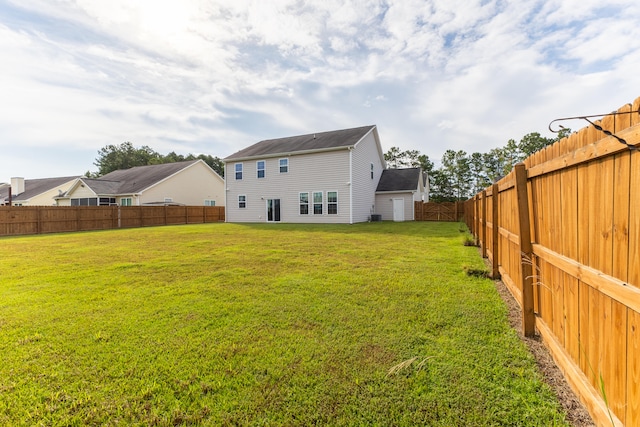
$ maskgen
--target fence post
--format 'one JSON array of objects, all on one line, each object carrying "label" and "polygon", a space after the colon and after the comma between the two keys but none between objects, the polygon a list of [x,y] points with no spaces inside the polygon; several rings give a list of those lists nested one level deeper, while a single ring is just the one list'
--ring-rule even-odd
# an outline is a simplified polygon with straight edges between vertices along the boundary
[{"label": "fence post", "polygon": [[499,248],[499,225],[498,220],[499,198],[499,188],[498,184],[493,184],[492,189],[492,279],[498,279],[500,275],[499,270],[499,260],[498,256]]},{"label": "fence post", "polygon": [[40,206],[37,206],[36,209],[36,232],[37,234],[41,234],[42,232],[42,226],[41,213]]},{"label": "fence post", "polygon": [[474,229],[475,245],[479,245],[480,236],[479,231],[480,230],[479,223],[480,216],[479,212],[480,208],[480,204],[478,200],[479,196],[476,194],[474,197]]},{"label": "fence post", "polygon": [[486,189],[482,191],[482,201],[481,212],[482,210],[481,217],[482,218],[481,225],[481,252],[483,258],[487,258],[487,241],[486,237],[487,219],[487,212],[486,199],[487,195]]},{"label": "fence post", "polygon": [[523,334],[527,337],[535,336],[535,320],[533,290],[532,255],[532,244],[531,239],[527,187],[527,171],[524,163],[518,163],[515,167],[516,189],[519,225],[520,261],[522,280],[521,286],[522,296],[522,312]]}]

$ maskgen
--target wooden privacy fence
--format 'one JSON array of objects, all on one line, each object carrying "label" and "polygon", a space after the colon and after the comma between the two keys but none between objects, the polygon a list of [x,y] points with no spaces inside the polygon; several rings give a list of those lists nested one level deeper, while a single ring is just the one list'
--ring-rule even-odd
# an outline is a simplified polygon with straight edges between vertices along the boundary
[{"label": "wooden privacy fence", "polygon": [[464,209],[465,203],[461,202],[445,202],[441,203],[416,201],[414,204],[414,217],[415,221],[459,221],[464,214]]},{"label": "wooden privacy fence", "polygon": [[[531,336],[537,330],[570,384],[579,396],[598,425],[640,426],[640,152],[630,149],[615,138],[589,126],[532,155],[501,180],[466,202],[465,220],[480,245],[483,256],[489,259],[494,277],[500,276],[522,308],[524,334]],[[608,115],[595,124],[611,132],[631,145],[640,148],[640,97],[631,105],[625,105],[617,112],[633,114]]]},{"label": "wooden privacy fence", "polygon": [[34,206],[12,207],[0,207],[0,236],[82,231],[181,224],[211,223],[225,220],[225,208],[220,206],[75,206],[69,207],[47,206]]}]

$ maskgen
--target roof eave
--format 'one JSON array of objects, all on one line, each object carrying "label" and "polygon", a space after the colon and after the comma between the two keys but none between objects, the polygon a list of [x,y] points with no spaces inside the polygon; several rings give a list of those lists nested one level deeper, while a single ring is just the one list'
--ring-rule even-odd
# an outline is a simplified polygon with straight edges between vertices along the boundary
[{"label": "roof eave", "polygon": [[286,157],[309,154],[334,151],[345,150],[350,150],[354,148],[355,144],[351,145],[318,149],[305,150],[275,153],[260,155],[249,156],[233,158],[228,158],[222,159],[223,163],[240,162],[240,161],[269,158]]},{"label": "roof eave", "polygon": [[378,191],[374,192],[377,194],[381,194],[400,193],[415,193],[418,191],[414,189],[415,190],[392,190]]}]

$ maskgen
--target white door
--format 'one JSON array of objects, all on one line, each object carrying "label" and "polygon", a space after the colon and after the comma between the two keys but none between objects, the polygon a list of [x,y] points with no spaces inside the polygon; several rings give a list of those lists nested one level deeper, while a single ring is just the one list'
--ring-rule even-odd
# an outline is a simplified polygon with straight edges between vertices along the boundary
[{"label": "white door", "polygon": [[404,200],[402,199],[392,199],[393,205],[393,221],[403,221],[405,220],[404,213]]}]

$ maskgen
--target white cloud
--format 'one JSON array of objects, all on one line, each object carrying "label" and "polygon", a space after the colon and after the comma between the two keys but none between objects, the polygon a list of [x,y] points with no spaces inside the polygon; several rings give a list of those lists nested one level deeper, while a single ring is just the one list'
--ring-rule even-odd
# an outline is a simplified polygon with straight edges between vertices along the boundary
[{"label": "white cloud", "polygon": [[[127,140],[162,151],[195,152],[224,156],[260,139],[377,123],[385,145],[420,150],[437,161],[446,148],[485,151],[532,131],[542,131],[553,117],[614,109],[640,95],[640,86],[632,73],[640,64],[639,4],[633,1],[559,0],[510,3],[496,0],[329,0],[319,1],[276,0],[269,2],[254,0],[114,0],[107,3],[88,0],[23,0],[0,4],[0,47],[4,60],[0,72],[0,90],[10,102],[0,116],[0,150],[15,144],[46,149],[72,148],[84,153]],[[81,173],[92,166],[70,159],[57,165],[60,175]],[[33,176],[46,169],[13,171],[3,168],[2,174]]]}]

